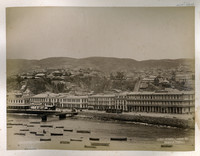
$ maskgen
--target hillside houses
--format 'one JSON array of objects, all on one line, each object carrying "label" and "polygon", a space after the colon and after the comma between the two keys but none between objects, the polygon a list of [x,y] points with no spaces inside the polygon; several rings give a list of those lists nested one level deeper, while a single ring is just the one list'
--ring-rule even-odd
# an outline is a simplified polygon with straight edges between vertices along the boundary
[{"label": "hillside houses", "polygon": [[194,73],[189,72],[191,73],[177,72],[175,76],[175,81],[180,82],[184,82],[192,80],[194,80]]},{"label": "hillside houses", "polygon": [[[110,71],[110,73],[105,73],[96,69],[88,68],[81,68],[77,67],[72,69],[68,68],[64,69],[65,68],[44,69],[32,71],[25,73],[25,72],[19,75],[20,79],[16,78],[20,83],[20,87],[23,91],[28,88],[33,92],[38,89],[33,90],[34,86],[30,88],[26,86],[27,82],[32,81],[30,85],[35,84],[33,85],[41,84],[43,91],[51,91],[56,93],[59,92],[88,92],[94,91],[99,93],[103,93],[109,91],[111,91],[115,89],[119,89],[123,91],[133,91],[134,88],[137,88],[141,91],[153,91],[161,89],[169,88],[181,90],[192,90],[194,85],[194,74],[191,70],[177,66],[177,68],[171,68],[165,69],[158,67],[151,68],[139,70],[135,69],[134,71]],[[21,86],[24,85],[24,88]],[[137,86],[135,87],[135,83]],[[39,82],[32,82],[37,81]]]}]

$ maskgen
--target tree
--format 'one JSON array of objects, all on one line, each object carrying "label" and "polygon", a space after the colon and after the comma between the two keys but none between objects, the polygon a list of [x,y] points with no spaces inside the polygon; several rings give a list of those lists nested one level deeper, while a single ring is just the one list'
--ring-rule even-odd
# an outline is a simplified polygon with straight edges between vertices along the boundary
[{"label": "tree", "polygon": [[172,71],[171,75],[172,73],[172,76],[171,80],[175,81],[176,76],[176,72],[174,71]]},{"label": "tree", "polygon": [[126,78],[126,77],[124,72],[117,72],[116,75],[117,73],[116,78],[118,80],[125,80]]}]

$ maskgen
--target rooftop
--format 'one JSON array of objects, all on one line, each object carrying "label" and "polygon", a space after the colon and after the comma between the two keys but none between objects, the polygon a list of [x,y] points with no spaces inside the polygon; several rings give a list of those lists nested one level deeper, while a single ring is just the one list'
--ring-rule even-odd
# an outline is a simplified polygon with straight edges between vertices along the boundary
[{"label": "rooftop", "polygon": [[87,98],[89,97],[87,96],[63,96],[65,95],[61,96],[58,98],[63,98],[74,99]]},{"label": "rooftop", "polygon": [[139,94],[146,95],[166,95],[164,94],[173,95],[188,94],[194,94],[194,92],[192,91],[178,91],[174,92],[176,91],[172,92],[164,91],[166,92],[163,91],[159,91],[161,92],[132,92],[127,95],[141,95]]},{"label": "rooftop", "polygon": [[48,92],[44,93],[38,94],[32,97],[35,98],[41,98],[54,97],[58,97],[60,95],[58,94]]},{"label": "rooftop", "polygon": [[99,94],[95,95],[90,96],[92,97],[115,97],[115,95],[113,94]]}]

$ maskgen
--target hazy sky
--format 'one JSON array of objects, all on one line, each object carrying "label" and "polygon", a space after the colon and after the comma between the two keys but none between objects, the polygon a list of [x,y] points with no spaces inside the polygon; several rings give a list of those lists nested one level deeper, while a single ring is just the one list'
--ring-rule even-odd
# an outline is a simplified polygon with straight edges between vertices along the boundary
[{"label": "hazy sky", "polygon": [[168,58],[172,59],[181,58],[190,58],[194,57],[194,7],[170,8],[136,8],[132,7],[128,8],[95,8],[61,7],[46,7],[34,8],[28,7],[26,8],[8,8],[6,13],[7,45],[7,58],[40,59],[50,57],[67,57],[80,58],[96,56],[128,58],[132,58],[137,60],[156,59],[164,59]]}]

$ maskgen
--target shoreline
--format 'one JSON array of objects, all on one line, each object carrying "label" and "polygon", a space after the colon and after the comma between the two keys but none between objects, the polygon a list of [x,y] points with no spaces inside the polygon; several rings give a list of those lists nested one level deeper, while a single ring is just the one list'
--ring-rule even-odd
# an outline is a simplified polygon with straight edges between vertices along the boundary
[{"label": "shoreline", "polygon": [[[179,115],[161,114],[155,113],[157,114],[147,113],[135,112],[131,112],[125,113],[127,112],[119,113],[107,113],[102,111],[86,110],[81,110],[83,111],[78,111],[78,115],[75,117],[82,118],[93,119],[97,120],[106,121],[115,121],[132,122],[136,124],[151,125],[164,127],[179,128],[188,129],[188,128],[193,129],[195,128],[195,124],[194,118],[191,114],[189,115],[187,114],[183,115]],[[34,114],[24,113],[26,112],[18,113],[20,112],[15,113],[11,112],[13,113],[6,113],[8,114],[27,115],[35,115],[37,116],[39,114]]]},{"label": "shoreline", "polygon": [[85,111],[81,111],[79,112],[77,117],[80,115],[93,118],[93,119],[106,120],[112,120],[123,121],[139,123],[151,125],[160,126],[173,127],[187,129],[187,128],[194,129],[194,120],[189,120],[177,118],[163,117],[162,116],[160,117],[152,116],[147,114],[147,115],[124,113],[120,114],[112,113],[99,112]]}]

